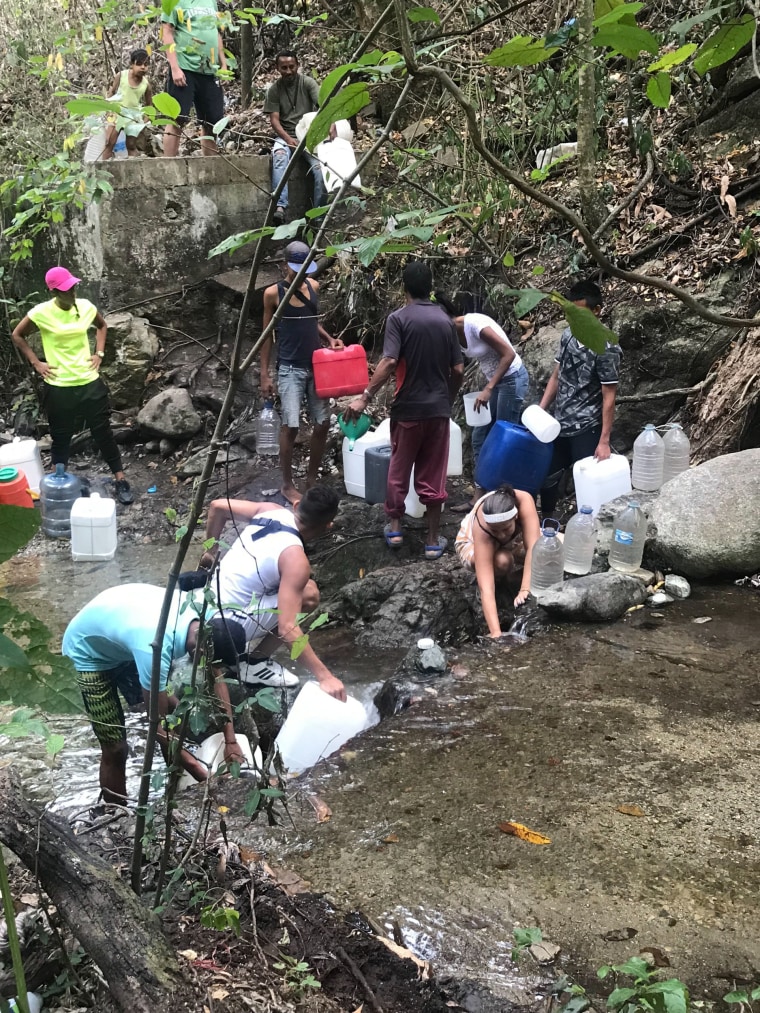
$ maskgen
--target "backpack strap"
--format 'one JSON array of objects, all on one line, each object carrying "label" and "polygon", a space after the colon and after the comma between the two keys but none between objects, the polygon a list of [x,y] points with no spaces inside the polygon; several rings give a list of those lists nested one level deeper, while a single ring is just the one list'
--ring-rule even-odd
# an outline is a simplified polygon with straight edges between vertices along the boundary
[{"label": "backpack strap", "polygon": [[303,541],[297,529],[291,526],[282,523],[276,519],[272,518],[254,518],[249,523],[253,526],[258,526],[261,530],[251,534],[250,539],[252,543],[269,535],[283,532],[295,535],[303,545]]}]

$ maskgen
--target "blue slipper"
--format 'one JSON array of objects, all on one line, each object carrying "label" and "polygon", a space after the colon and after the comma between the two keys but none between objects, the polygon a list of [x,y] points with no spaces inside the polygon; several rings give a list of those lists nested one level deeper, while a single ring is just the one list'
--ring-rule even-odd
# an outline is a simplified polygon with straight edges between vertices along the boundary
[{"label": "blue slipper", "polygon": [[425,559],[430,560],[437,560],[442,556],[448,544],[448,540],[443,536],[439,536],[437,544],[431,545],[425,545],[424,552]]},{"label": "blue slipper", "polygon": [[390,522],[384,526],[383,532],[385,537],[386,543],[389,548],[396,549],[402,547],[404,538],[401,530],[392,529]]}]

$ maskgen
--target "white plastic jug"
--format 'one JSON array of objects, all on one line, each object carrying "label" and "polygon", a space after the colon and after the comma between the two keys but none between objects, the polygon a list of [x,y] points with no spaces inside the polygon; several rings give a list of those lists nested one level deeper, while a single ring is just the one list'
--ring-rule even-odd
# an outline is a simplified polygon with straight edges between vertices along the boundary
[{"label": "white plastic jug", "polygon": [[665,449],[663,441],[653,424],[647,424],[636,439],[633,446],[632,480],[633,488],[642,491],[655,491],[662,487],[663,482]]},{"label": "white plastic jug", "polygon": [[480,395],[480,391],[476,391],[463,395],[463,401],[465,412],[465,419],[467,424],[472,427],[478,427],[486,425],[491,422],[491,413],[489,403],[477,410],[476,411],[475,402]]},{"label": "white plastic jug", "polygon": [[[224,760],[225,741],[223,732],[219,732],[207,737],[201,744],[195,755],[199,761],[207,766],[211,774],[215,773]],[[262,768],[263,762],[261,751],[257,745],[254,755],[249,740],[245,735],[236,734],[236,741],[245,759],[243,766]],[[179,782],[179,789],[183,790],[198,783],[193,776],[184,770]]]},{"label": "white plastic jug", "polygon": [[629,462],[624,456],[614,454],[602,462],[591,456],[576,462],[573,468],[576,502],[580,505],[588,505],[592,507],[593,516],[596,516],[601,506],[605,503],[631,492],[631,475]]},{"label": "white plastic jug", "polygon": [[71,508],[70,518],[71,526],[71,545],[72,559],[76,561],[104,561],[113,559],[117,548],[117,526],[115,501],[107,497],[104,498],[93,492],[89,497],[81,496],[75,500]]},{"label": "white plastic jug", "polygon": [[463,471],[462,436],[462,431],[458,424],[450,419],[449,448],[449,453],[447,469],[447,477],[462,475]]},{"label": "white plastic jug", "polygon": [[539,441],[546,443],[552,443],[559,435],[561,427],[559,422],[537,404],[528,406],[523,412],[521,418],[522,425],[526,427]]},{"label": "white plastic jug", "polygon": [[414,469],[412,469],[409,490],[404,503],[406,515],[418,519],[424,516],[426,512],[426,506],[421,503],[414,487]]},{"label": "white plastic jug", "polygon": [[344,481],[347,493],[364,499],[366,490],[365,479],[365,454],[367,449],[371,447],[390,445],[390,425],[385,432],[382,426],[376,430],[368,433],[354,441],[353,449],[349,447],[350,442],[348,438],[344,438],[342,446]]},{"label": "white plastic jug", "polygon": [[[43,1006],[42,996],[38,993],[32,992],[27,992],[27,1004],[29,1009],[29,1013],[41,1013]],[[14,1012],[20,1009],[16,999],[9,999],[9,1009]]]},{"label": "white plastic jug", "polygon": [[13,441],[0,447],[0,467],[15,467],[24,472],[31,491],[38,494],[40,487],[40,481],[44,474],[44,470],[38,445],[35,440],[16,437]]},{"label": "white plastic jug", "polygon": [[339,701],[322,691],[316,682],[309,681],[301,689],[289,714],[276,739],[283,763],[291,774],[301,773],[311,767],[321,759],[330,755],[351,738],[369,726],[370,720],[364,707],[358,700],[349,696],[346,702]]}]

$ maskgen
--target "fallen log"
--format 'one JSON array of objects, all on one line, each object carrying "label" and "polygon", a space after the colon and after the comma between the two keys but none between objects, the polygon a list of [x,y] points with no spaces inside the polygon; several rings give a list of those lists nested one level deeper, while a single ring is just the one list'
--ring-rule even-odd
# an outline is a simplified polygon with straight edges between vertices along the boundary
[{"label": "fallen log", "polygon": [[74,835],[66,821],[27,802],[10,769],[0,770],[0,839],[37,878],[69,929],[102,972],[118,1009],[133,1013],[154,1013],[157,1003],[166,1004],[181,984],[181,976],[174,956],[163,934],[158,918],[149,911],[127,885],[118,878],[108,864],[87,852]]}]

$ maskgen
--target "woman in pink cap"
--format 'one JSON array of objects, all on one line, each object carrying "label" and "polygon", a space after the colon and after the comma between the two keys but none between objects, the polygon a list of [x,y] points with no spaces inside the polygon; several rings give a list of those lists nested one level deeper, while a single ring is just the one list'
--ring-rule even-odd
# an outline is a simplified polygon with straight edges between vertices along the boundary
[{"label": "woman in pink cap", "polygon": [[[111,429],[108,390],[99,373],[105,351],[107,327],[105,319],[90,301],[76,298],[76,285],[81,281],[65,268],[58,266],[47,271],[44,281],[54,297],[30,310],[13,331],[12,340],[44,382],[43,407],[47,415],[52,443],[51,452],[53,465],[68,463],[71,440],[83,420],[102,456],[114,475],[116,496],[120,503],[127,505],[133,502],[134,497],[124,474],[120,452]],[[41,361],[25,338],[35,330],[39,331],[45,358]],[[87,331],[93,324],[96,328],[95,353],[91,352]]]}]

